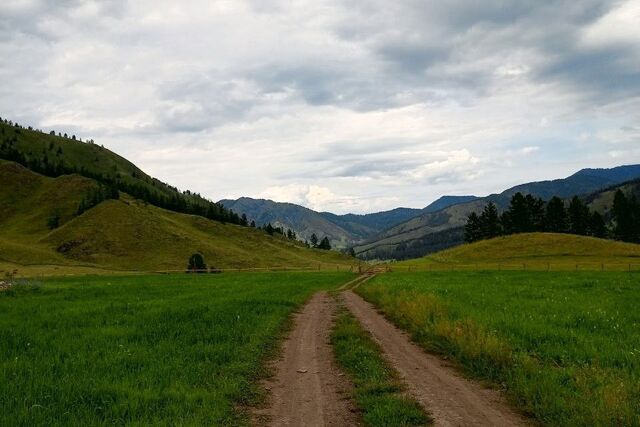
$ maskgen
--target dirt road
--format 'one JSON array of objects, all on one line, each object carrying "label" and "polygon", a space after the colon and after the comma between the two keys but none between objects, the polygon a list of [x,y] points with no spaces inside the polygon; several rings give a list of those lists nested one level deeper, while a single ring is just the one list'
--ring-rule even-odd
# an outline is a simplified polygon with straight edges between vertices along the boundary
[{"label": "dirt road", "polygon": [[369,331],[384,351],[385,355],[407,385],[411,394],[434,418],[436,426],[511,426],[528,425],[526,420],[509,407],[497,391],[487,389],[462,377],[441,359],[425,352],[411,341],[407,335],[398,329],[377,312],[373,306],[351,291],[344,291],[343,295],[347,306],[367,331]]},{"label": "dirt road", "polygon": [[359,426],[358,416],[350,399],[351,386],[345,376],[341,374],[334,362],[334,357],[329,341],[329,336],[336,302],[325,293],[317,293],[294,319],[294,328],[284,345],[284,350],[281,358],[274,363],[276,376],[265,385],[270,392],[267,409],[255,411],[257,425],[284,426]]}]

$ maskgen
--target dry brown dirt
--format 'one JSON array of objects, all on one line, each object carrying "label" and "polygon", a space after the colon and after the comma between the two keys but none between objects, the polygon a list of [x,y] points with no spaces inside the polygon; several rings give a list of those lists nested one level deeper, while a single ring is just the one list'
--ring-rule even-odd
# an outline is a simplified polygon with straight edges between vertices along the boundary
[{"label": "dry brown dirt", "polygon": [[399,373],[404,383],[408,386],[409,392],[432,416],[436,426],[515,426],[528,425],[527,420],[510,407],[498,391],[488,389],[459,375],[454,368],[438,357],[427,353],[411,341],[407,334],[397,328],[376,311],[373,306],[351,291],[346,291],[342,294],[348,308],[380,346],[389,362]]},{"label": "dry brown dirt", "polygon": [[335,363],[329,339],[337,302],[323,291],[314,295],[294,319],[294,327],[284,344],[282,355],[274,364],[275,376],[265,383],[269,396],[266,408],[254,411],[254,421],[256,425],[283,426],[299,427],[304,426],[356,426],[360,424],[357,412],[351,398],[351,385],[346,376],[341,373]]}]

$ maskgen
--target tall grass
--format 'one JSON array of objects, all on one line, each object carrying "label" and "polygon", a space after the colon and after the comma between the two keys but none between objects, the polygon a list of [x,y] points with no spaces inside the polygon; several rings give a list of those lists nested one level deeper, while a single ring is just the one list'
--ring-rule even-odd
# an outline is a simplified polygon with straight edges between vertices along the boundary
[{"label": "tall grass", "polygon": [[640,278],[637,274],[605,273],[527,273],[521,272],[459,273],[396,273],[379,276],[357,290],[360,294],[381,308],[395,323],[413,333],[414,339],[428,349],[455,359],[468,374],[486,380],[506,390],[515,405],[544,424],[573,426],[614,425],[640,425]]},{"label": "tall grass", "polygon": [[262,374],[262,361],[272,351],[288,315],[316,290],[335,286],[348,280],[352,276],[342,273],[243,273],[238,274],[113,277],[94,277],[49,280],[38,286],[15,286],[8,292],[0,292],[0,425],[50,426],[57,425],[245,425],[248,421],[244,413],[236,408],[260,398],[260,392],[254,380]]}]

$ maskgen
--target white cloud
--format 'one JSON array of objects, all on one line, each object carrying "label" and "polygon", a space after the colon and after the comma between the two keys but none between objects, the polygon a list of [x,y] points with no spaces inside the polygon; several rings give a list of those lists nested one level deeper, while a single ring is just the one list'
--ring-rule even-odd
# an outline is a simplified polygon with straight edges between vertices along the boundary
[{"label": "white cloud", "polygon": [[0,6],[0,58],[0,93],[0,115],[38,127],[76,133],[112,148],[160,179],[214,198],[267,195],[320,209],[362,212],[404,206],[421,207],[444,193],[490,193],[519,182],[567,175],[582,167],[607,167],[621,161],[609,152],[627,153],[624,163],[639,162],[637,125],[640,108],[640,63],[637,1],[613,2],[602,0],[500,3],[389,1],[195,1],[178,4],[167,0],[43,1],[1,1]]},{"label": "white cloud", "polygon": [[586,27],[583,32],[583,44],[600,47],[608,45],[622,43],[627,44],[633,47],[640,53],[640,32],[638,29],[638,23],[640,23],[640,3],[636,0],[627,0],[619,3],[594,23]]},{"label": "white cloud", "polygon": [[526,146],[528,147],[524,147],[519,150],[521,154],[526,155],[528,155],[536,152],[540,150],[540,147],[536,146]]}]

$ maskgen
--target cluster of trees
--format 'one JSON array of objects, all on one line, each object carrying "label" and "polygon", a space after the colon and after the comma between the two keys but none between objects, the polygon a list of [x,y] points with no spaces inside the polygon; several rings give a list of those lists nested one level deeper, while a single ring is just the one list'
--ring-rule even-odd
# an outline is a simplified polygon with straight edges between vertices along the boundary
[{"label": "cluster of trees", "polygon": [[[260,228],[270,235],[278,234],[286,237],[291,240],[297,240],[297,235],[293,230],[289,229],[285,230],[284,227],[274,227],[271,223],[267,223],[267,224]],[[250,226],[255,227],[255,223],[253,220]]]},{"label": "cluster of trees", "polygon": [[[268,223],[262,227],[257,227],[263,230],[270,235],[278,234],[283,236],[291,240],[298,241],[296,232],[290,229],[286,229],[285,231],[284,227],[275,227],[270,223]],[[255,227],[255,222],[253,220],[250,225],[252,228]],[[244,213],[242,217],[245,217]]]},{"label": "cluster of trees", "polygon": [[[508,209],[500,215],[495,204],[491,202],[487,204],[480,215],[473,213],[469,215],[464,231],[465,241],[472,242],[504,235],[531,232],[543,232],[566,233],[604,238],[610,235],[604,218],[600,213],[593,211],[577,196],[572,198],[567,206],[561,198],[554,197],[548,202],[530,195],[525,196],[517,192],[512,198]],[[614,220],[619,223],[620,215],[626,215],[629,203],[638,203],[628,199],[620,192],[621,196],[615,195],[619,205],[618,214],[614,205]],[[625,240],[630,241],[632,233]],[[625,226],[625,231],[633,227]]]},{"label": "cluster of trees", "polygon": [[[281,227],[274,226],[270,222],[258,228],[263,230],[270,235],[278,234],[283,236],[291,240],[298,240],[298,237],[295,231]],[[331,250],[332,248],[329,240],[326,236],[321,239],[314,233],[311,236],[309,241],[305,240],[305,246],[312,248],[327,250]],[[251,227],[255,227],[255,222],[251,220]]]},{"label": "cluster of trees", "polygon": [[[0,127],[0,135],[3,139],[0,143],[0,158],[18,163],[38,173],[52,177],[69,174],[78,174],[95,180],[106,187],[114,188],[152,205],[177,212],[201,216],[213,220],[245,226],[249,225],[246,216],[242,217],[218,203],[206,199],[198,194],[187,191],[181,192],[172,187],[157,180],[138,176],[134,171],[130,177],[121,175],[118,171],[114,170],[110,173],[100,173],[82,166],[76,167],[65,163],[62,157],[63,150],[61,145],[49,142],[49,151],[41,153],[25,153],[19,149],[18,142],[24,128],[17,124],[0,118],[0,122],[13,127],[13,131],[6,132],[4,126]],[[97,146],[98,150],[105,149]],[[87,142],[93,143],[93,139]]]},{"label": "cluster of trees", "polygon": [[331,245],[329,240],[326,236],[322,239],[320,240],[317,235],[314,232],[310,237],[310,241],[304,243],[309,247],[325,250],[331,250]]},{"label": "cluster of trees", "polygon": [[614,220],[613,237],[616,239],[628,242],[640,243],[640,203],[633,194],[628,197],[620,190],[615,193],[612,211]]}]

